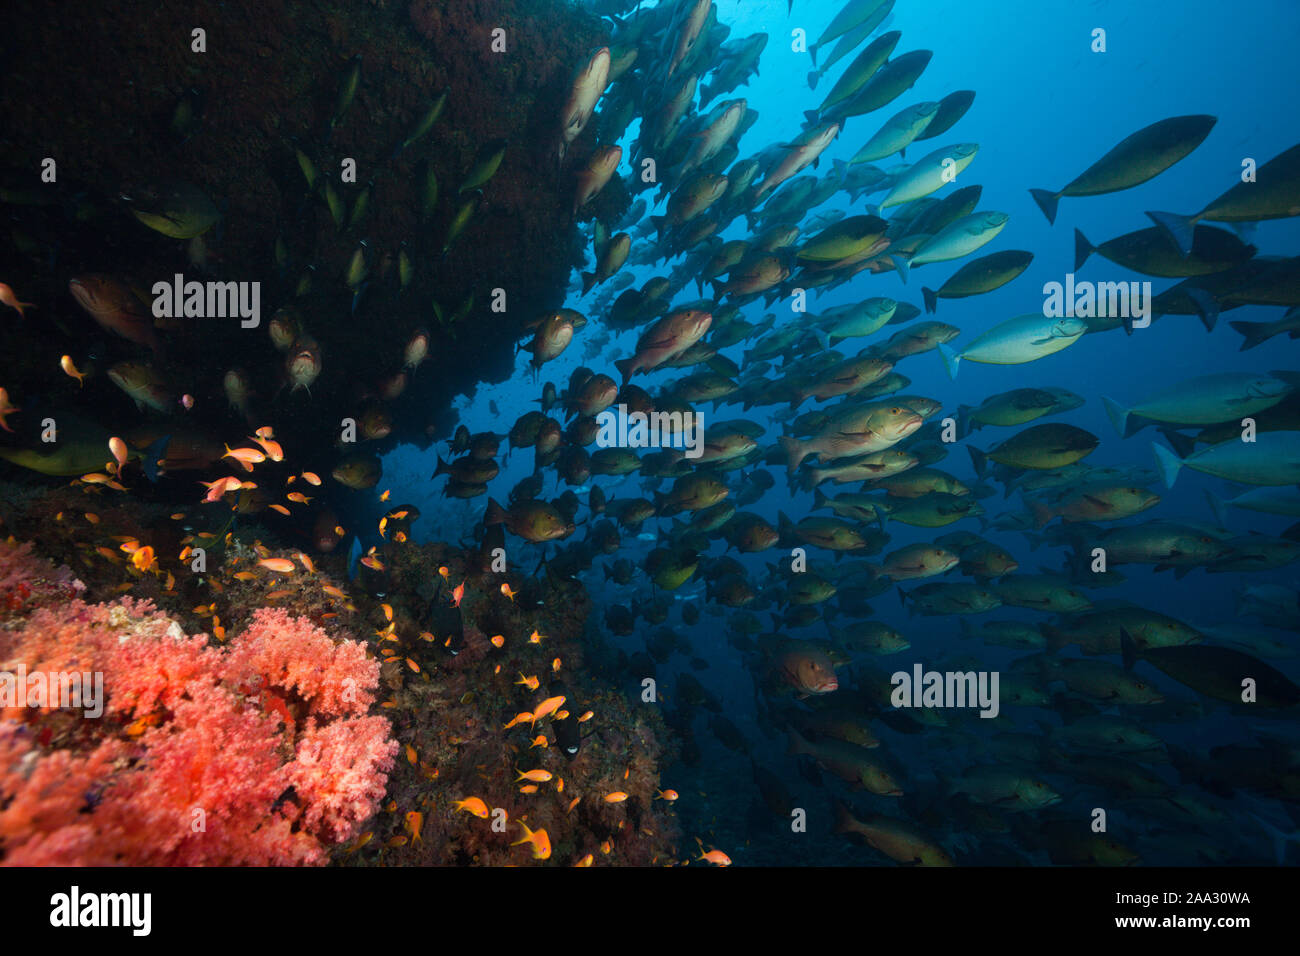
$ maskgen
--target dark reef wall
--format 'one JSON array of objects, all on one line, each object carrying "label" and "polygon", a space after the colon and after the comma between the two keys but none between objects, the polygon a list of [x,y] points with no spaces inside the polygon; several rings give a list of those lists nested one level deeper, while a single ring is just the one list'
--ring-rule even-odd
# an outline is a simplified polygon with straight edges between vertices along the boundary
[{"label": "dark reef wall", "polygon": [[[57,372],[60,353],[90,365],[83,398],[116,423],[136,413],[102,373],[115,360],[141,357],[139,350],[99,329],[67,293],[68,278],[84,271],[117,274],[143,291],[181,271],[189,278],[262,282],[262,327],[247,330],[231,319],[188,320],[166,330],[168,379],[197,400],[189,421],[220,434],[244,427],[226,408],[221,379],[229,367],[249,373],[259,423],[272,423],[284,443],[326,471],[341,417],[353,415],[401,368],[404,345],[421,326],[432,332],[430,358],[390,407],[395,433],[366,451],[381,451],[400,440],[426,444],[453,395],[510,375],[515,340],[525,324],[562,301],[576,238],[554,152],[555,126],[575,66],[602,37],[602,25],[555,0],[394,3],[296,3],[268,0],[172,4],[113,1],[82,5],[17,2],[5,16],[1,179],[11,226],[0,237],[6,279],[40,304],[25,322],[4,322],[0,345],[6,355],[32,359],[6,369],[10,396],[73,397],[77,385]],[[223,221],[193,246],[143,227],[116,197],[173,178],[195,183],[223,210]],[[309,396],[282,389],[283,357],[268,341],[267,319],[280,306],[294,309],[320,346],[323,369]],[[509,143],[499,170],[485,186],[483,204],[444,259],[441,252],[463,178],[485,145],[500,138]],[[348,218],[361,191],[372,183],[367,212],[358,224],[337,228],[323,194],[322,182],[330,181]],[[429,134],[390,160],[391,154],[444,89],[447,106]],[[355,55],[363,64],[354,102],[331,132],[339,85]],[[364,239],[370,280],[357,302],[344,280],[349,261]],[[427,163],[436,173],[441,192],[433,215],[422,218],[419,199]],[[322,181],[310,191],[295,156],[298,149],[312,161]],[[44,157],[58,161],[58,186],[41,185],[36,177]],[[404,248],[411,258],[414,279],[402,290],[397,257]],[[357,160],[357,183],[339,182],[340,161]],[[198,119],[173,123],[179,103],[198,105]],[[491,52],[492,29],[506,29],[507,53]],[[191,30],[205,29],[207,53],[191,52]],[[508,312],[490,311],[491,293],[506,289]],[[296,295],[305,275],[311,290]]]}]

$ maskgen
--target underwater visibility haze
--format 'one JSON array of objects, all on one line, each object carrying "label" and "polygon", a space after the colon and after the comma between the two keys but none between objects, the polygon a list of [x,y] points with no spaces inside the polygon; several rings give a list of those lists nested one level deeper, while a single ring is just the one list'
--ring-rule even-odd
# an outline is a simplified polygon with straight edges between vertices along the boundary
[{"label": "underwater visibility haze", "polygon": [[366,3],[89,4],[74,20],[20,0],[0,51],[0,865],[1183,866],[1295,864],[1300,797],[1300,146],[1292,71],[1300,5],[1264,0],[1235,11],[1201,0],[376,0]]}]

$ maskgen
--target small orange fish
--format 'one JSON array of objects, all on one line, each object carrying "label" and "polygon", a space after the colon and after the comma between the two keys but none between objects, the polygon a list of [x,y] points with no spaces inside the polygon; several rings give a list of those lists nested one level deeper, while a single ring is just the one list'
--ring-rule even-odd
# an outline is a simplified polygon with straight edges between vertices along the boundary
[{"label": "small orange fish", "polygon": [[574,797],[568,806],[566,812],[570,812],[580,803],[581,797]]},{"label": "small orange fish", "polygon": [[450,571],[448,567],[442,566],[438,568],[438,574],[445,580],[449,580]]},{"label": "small orange fish", "polygon": [[345,593],[341,589],[336,586],[327,584],[328,585],[322,585],[322,591],[330,596],[342,599],[346,597]]},{"label": "small orange fish", "polygon": [[126,444],[121,438],[114,436],[109,439],[108,446],[116,461],[119,468],[126,464],[128,452]]},{"label": "small orange fish", "polygon": [[100,519],[98,515],[93,513],[87,512],[83,515],[87,521],[92,524],[96,524],[100,523]]},{"label": "small orange fish", "polygon": [[695,859],[707,861],[713,865],[725,867],[730,865],[732,861],[723,851],[716,849],[707,852],[703,852],[701,844],[701,855]]},{"label": "small orange fish", "polygon": [[387,603],[382,603],[380,606],[388,622],[392,622],[394,617],[392,606]]},{"label": "small orange fish", "polygon": [[600,849],[603,855],[607,855],[612,852],[613,846],[612,842],[607,839],[601,845]]},{"label": "small orange fish", "polygon": [[367,555],[360,560],[362,564],[376,571],[380,572],[384,571],[384,566],[381,560],[373,555]]},{"label": "small orange fish", "polygon": [[404,659],[406,663],[409,668],[416,673],[420,673],[420,668],[416,662],[408,657]]},{"label": "small orange fish", "polygon": [[566,698],[563,696],[555,696],[545,700],[537,707],[532,715],[532,723],[554,713],[562,706]]},{"label": "small orange fish", "polygon": [[513,602],[517,593],[512,590],[508,582],[503,582],[500,588],[501,593]]},{"label": "small orange fish", "polygon": [[679,797],[678,793],[674,790],[670,789],[664,790],[657,790],[657,795],[656,799],[664,799],[665,801],[672,802],[676,801]]},{"label": "small orange fish", "polygon": [[259,565],[273,572],[278,573],[287,574],[292,572],[296,569],[293,561],[283,558],[268,558],[257,561]]},{"label": "small orange fish", "polygon": [[314,563],[310,557],[304,553],[298,552],[295,556],[305,569],[310,573],[315,573]]},{"label": "small orange fish", "polygon": [[236,580],[247,581],[256,579],[257,575],[253,572],[249,571],[236,572],[233,576]]},{"label": "small orange fish", "polygon": [[4,283],[0,283],[0,303],[19,312],[21,317],[25,318],[25,308],[35,308],[37,304],[29,302],[21,302],[10,286]]},{"label": "small orange fish", "polygon": [[542,828],[532,832],[522,821],[517,821],[524,832],[524,836],[510,845],[514,846],[527,843],[532,845],[534,859],[543,860],[548,859],[551,854],[551,844],[546,830]]},{"label": "small orange fish", "polygon": [[285,516],[289,516],[291,513],[289,509],[283,505],[277,503],[269,504],[269,508]]},{"label": "small orange fish", "polygon": [[540,644],[545,637],[536,628],[529,637],[528,643],[533,644]]},{"label": "small orange fish", "polygon": [[386,516],[379,520],[378,526],[378,530],[381,537],[382,538],[386,537],[386,529],[388,520]]},{"label": "small orange fish", "polygon": [[405,817],[405,826],[406,830],[411,836],[411,840],[412,844],[420,842],[420,837],[423,821],[423,813],[416,811],[409,811]]},{"label": "small orange fish", "polygon": [[480,797],[473,796],[454,802],[455,809],[467,812],[479,818],[486,819],[489,815],[489,810],[484,801]]},{"label": "small orange fish", "polygon": [[593,711],[589,710],[582,715],[577,719],[579,723],[585,722],[591,719],[594,715]]},{"label": "small orange fish", "polygon": [[221,457],[230,458],[239,464],[247,471],[253,471],[253,466],[266,461],[267,457],[263,451],[246,447],[232,450],[227,444],[225,454]]},{"label": "small orange fish", "polygon": [[452,597],[452,606],[459,608],[465,592],[465,583],[463,582],[453,590]]},{"label": "small orange fish", "polygon": [[60,360],[60,368],[68,375],[79,381],[79,387],[84,387],[84,379],[88,376],[77,369],[71,356],[64,354]]},{"label": "small orange fish", "polygon": [[286,495],[286,499],[292,502],[305,505],[309,503],[312,499],[299,492],[291,492]]},{"label": "small orange fish", "polygon": [[281,446],[270,438],[271,430],[268,426],[258,430],[258,435],[250,439],[260,446],[268,459],[273,462],[283,461],[283,451]]},{"label": "small orange fish", "polygon": [[527,784],[519,788],[519,792],[525,794],[532,794],[537,792],[539,788],[535,785],[531,784]]},{"label": "small orange fish", "polygon": [[557,673],[561,670],[562,664],[560,657],[555,657],[552,662],[551,665],[553,673]]},{"label": "small orange fish", "polygon": [[536,769],[525,772],[519,772],[516,782],[523,780],[539,783],[547,782],[552,779],[553,775],[552,773],[543,769]]},{"label": "small orange fish", "polygon": [[628,799],[628,794],[621,791],[614,791],[604,796],[604,801],[608,803],[620,803]]},{"label": "small orange fish", "polygon": [[[287,589],[278,589],[267,593],[265,596],[265,600],[270,601],[275,601],[287,597],[294,592]],[[328,617],[331,616],[327,614],[322,617]]]},{"label": "small orange fish", "polygon": [[577,861],[574,865],[575,868],[580,868],[591,867],[594,859],[593,854],[588,853]]},{"label": "small orange fish", "polygon": [[310,484],[317,486],[321,485],[321,480],[315,473],[308,471],[304,471],[301,476]]},{"label": "small orange fish", "polygon": [[7,424],[6,416],[12,413],[21,411],[20,407],[11,404],[7,391],[3,388],[0,388],[0,427],[12,433],[13,429]]},{"label": "small orange fish", "polygon": [[539,734],[532,741],[529,749],[539,746],[545,748],[549,746],[549,742],[544,734]]},{"label": "small orange fish", "polygon": [[408,539],[406,534],[402,531],[397,531],[394,536],[394,541],[398,543],[405,543]]},{"label": "small orange fish", "polygon": [[519,712],[508,724],[504,725],[504,729],[509,729],[525,721],[533,722],[535,720],[533,712]]},{"label": "small orange fish", "polygon": [[490,642],[498,649],[504,646],[505,640],[503,635],[498,634],[491,637]]},{"label": "small orange fish", "polygon": [[535,676],[524,677],[526,676],[519,672],[520,679],[513,684],[526,686],[529,691],[536,691],[539,687],[539,679]]},{"label": "small orange fish", "polygon": [[406,758],[411,765],[415,765],[418,760],[418,755],[416,750],[412,745],[408,744],[405,747],[405,754]]},{"label": "small orange fish", "polygon": [[386,502],[389,498],[391,494],[391,490],[386,489],[380,494],[379,499],[380,502]]}]

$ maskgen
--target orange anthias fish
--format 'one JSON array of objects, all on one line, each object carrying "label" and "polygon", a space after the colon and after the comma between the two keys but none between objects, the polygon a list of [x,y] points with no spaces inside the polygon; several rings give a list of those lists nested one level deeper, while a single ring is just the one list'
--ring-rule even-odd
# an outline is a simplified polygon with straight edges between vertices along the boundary
[{"label": "orange anthias fish", "polygon": [[535,710],[532,715],[532,724],[541,719],[554,713],[562,706],[566,699],[563,695],[545,699]]},{"label": "orange anthias fish", "polygon": [[88,374],[78,371],[71,356],[66,354],[61,357],[60,366],[66,374],[78,380],[80,387],[84,387],[84,380]]},{"label": "orange anthias fish", "polygon": [[25,308],[32,308],[37,307],[35,303],[19,301],[17,296],[10,286],[4,283],[0,283],[0,303],[19,312],[21,317],[25,317]]},{"label": "orange anthias fish", "polygon": [[270,558],[259,560],[257,563],[261,566],[273,572],[287,574],[293,572],[295,568],[294,562],[289,559],[281,558]]},{"label": "orange anthias fish", "polygon": [[503,582],[500,587],[501,593],[513,602],[517,593],[512,590],[508,582]]},{"label": "orange anthias fish", "polygon": [[253,466],[266,461],[266,454],[258,449],[248,448],[231,449],[227,444],[223,458],[231,458],[241,465],[246,471],[253,472]]},{"label": "orange anthias fish", "polygon": [[0,387],[0,428],[13,433],[13,429],[7,424],[6,416],[15,412],[21,411],[20,407],[12,405],[6,390]]},{"label": "orange anthias fish", "polygon": [[703,860],[717,866],[729,866],[732,861],[723,851],[715,848],[704,853],[702,841],[697,837],[697,842],[700,845],[701,853],[697,860]]},{"label": "orange anthias fish", "polygon": [[509,729],[525,721],[535,722],[534,714],[530,712],[519,712],[508,724],[504,725],[503,729]]},{"label": "orange anthias fish", "polygon": [[621,791],[615,791],[608,794],[604,798],[605,802],[610,803],[621,803],[628,799],[628,794]]},{"label": "orange anthias fish", "polygon": [[533,832],[521,821],[517,821],[524,832],[524,836],[510,845],[514,846],[527,843],[532,845],[534,859],[543,860],[550,858],[551,852],[551,846],[548,834],[543,827]]},{"label": "orange anthias fish", "polygon": [[547,782],[552,779],[553,775],[552,773],[543,769],[536,769],[525,772],[520,772],[515,781],[526,780],[530,782],[539,783]]},{"label": "orange anthias fish", "polygon": [[539,686],[539,679],[535,676],[526,676],[519,672],[520,679],[513,684],[525,686],[531,691],[536,691]]},{"label": "orange anthias fish", "polygon": [[411,843],[414,844],[420,842],[421,838],[420,836],[423,822],[423,814],[418,811],[409,811],[405,816],[405,828],[407,832],[411,837]]},{"label": "orange anthias fish", "polygon": [[454,802],[455,809],[470,813],[479,818],[486,819],[489,815],[489,810],[485,802],[480,797],[473,796]]},{"label": "orange anthias fish", "polygon": [[465,583],[463,582],[453,590],[452,597],[452,606],[459,608],[465,592]]}]

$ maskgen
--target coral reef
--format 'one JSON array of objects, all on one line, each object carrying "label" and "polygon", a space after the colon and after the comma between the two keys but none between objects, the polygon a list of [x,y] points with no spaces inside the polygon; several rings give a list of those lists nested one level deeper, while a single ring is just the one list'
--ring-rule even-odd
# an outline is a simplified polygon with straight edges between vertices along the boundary
[{"label": "coral reef", "polygon": [[[192,636],[148,602],[124,598],[107,604],[46,600],[0,628],[0,670],[9,673],[102,675],[102,715],[47,698],[38,707],[24,694],[0,711],[0,862],[9,865],[80,865],[321,864],[330,845],[347,840],[378,807],[397,748],[387,719],[367,714],[378,682],[378,666],[355,641],[336,642],[308,621],[271,608],[254,612],[251,625],[223,646],[210,646],[207,635]],[[14,545],[0,545],[0,567],[31,560]],[[49,579],[56,572],[34,569],[33,580]]]}]

